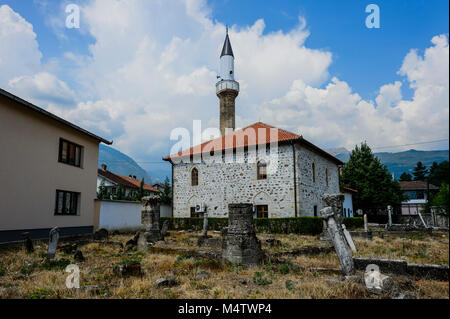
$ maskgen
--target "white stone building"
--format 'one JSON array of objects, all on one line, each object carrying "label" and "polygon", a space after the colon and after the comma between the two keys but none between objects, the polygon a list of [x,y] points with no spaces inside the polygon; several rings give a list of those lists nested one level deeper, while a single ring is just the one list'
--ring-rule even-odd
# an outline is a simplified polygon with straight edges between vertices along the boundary
[{"label": "white stone building", "polygon": [[[299,135],[259,122],[235,132],[235,99],[239,92],[239,84],[234,79],[234,57],[229,38],[227,34],[221,57],[221,73],[215,90],[220,100],[220,129],[223,136],[179,153],[168,156],[163,159],[172,163],[173,217],[198,217],[194,207],[199,204],[206,206],[209,217],[228,217],[228,203],[251,203],[255,205],[255,217],[277,218],[282,217],[319,216],[319,212],[322,207],[322,195],[326,193],[339,193],[339,168],[343,162],[309,142]],[[215,162],[208,159],[212,152],[219,160]]]}]

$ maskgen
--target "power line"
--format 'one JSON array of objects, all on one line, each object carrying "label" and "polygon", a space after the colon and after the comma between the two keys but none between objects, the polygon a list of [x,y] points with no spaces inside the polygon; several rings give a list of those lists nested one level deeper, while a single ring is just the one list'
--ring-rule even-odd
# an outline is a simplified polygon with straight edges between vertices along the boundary
[{"label": "power line", "polygon": [[447,137],[446,139],[442,139],[438,140],[429,141],[414,143],[399,145],[385,146],[381,146],[373,147],[373,149],[390,148],[396,147],[411,146],[417,145],[428,144],[440,142],[449,141],[449,140]]}]

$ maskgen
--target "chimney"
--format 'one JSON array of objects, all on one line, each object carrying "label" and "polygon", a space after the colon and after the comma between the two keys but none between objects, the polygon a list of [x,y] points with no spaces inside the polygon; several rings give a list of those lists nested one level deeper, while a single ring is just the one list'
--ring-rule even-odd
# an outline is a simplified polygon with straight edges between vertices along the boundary
[{"label": "chimney", "polygon": [[103,163],[101,166],[102,170],[105,171],[107,170],[107,165]]},{"label": "chimney", "polygon": [[133,175],[129,174],[129,178],[132,178],[132,176]]},{"label": "chimney", "polygon": [[137,180],[136,179],[138,178],[134,175],[133,174],[133,179]]}]

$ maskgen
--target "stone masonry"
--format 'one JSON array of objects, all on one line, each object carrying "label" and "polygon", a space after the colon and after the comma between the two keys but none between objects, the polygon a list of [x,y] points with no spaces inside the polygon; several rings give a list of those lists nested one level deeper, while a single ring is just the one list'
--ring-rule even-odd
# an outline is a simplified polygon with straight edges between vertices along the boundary
[{"label": "stone masonry", "polygon": [[160,217],[160,205],[157,198],[151,196],[147,196],[142,198],[142,221],[143,225],[146,225],[146,230],[144,234],[145,238],[146,238],[147,242],[156,242],[162,239],[159,225]]},{"label": "stone masonry", "polygon": [[264,254],[261,248],[261,244],[256,236],[253,215],[253,208],[251,204],[229,204],[229,223],[228,228],[224,237],[222,251],[222,257],[226,260],[234,264],[251,266],[260,264],[264,258]]},{"label": "stone masonry", "polygon": [[[182,163],[174,165],[173,170],[174,199],[173,206],[174,217],[190,217],[190,208],[203,202],[207,207],[209,217],[228,217],[228,203],[250,203],[254,205],[268,205],[269,218],[290,217],[295,217],[294,176],[294,166],[292,145],[278,145],[278,170],[273,174],[269,174],[266,180],[257,180],[257,161],[249,164],[247,160],[243,163]],[[298,216],[314,216],[314,205],[317,213],[322,209],[322,196],[326,193],[339,193],[339,186],[338,167],[335,163],[323,156],[303,146],[295,145],[297,186],[297,202]],[[199,186],[191,186],[191,172],[194,167],[198,169],[199,175]],[[315,163],[315,183],[312,176],[312,163]],[[239,153],[235,156],[243,156],[247,159],[246,154]],[[326,180],[326,171],[328,171],[328,186]]]}]

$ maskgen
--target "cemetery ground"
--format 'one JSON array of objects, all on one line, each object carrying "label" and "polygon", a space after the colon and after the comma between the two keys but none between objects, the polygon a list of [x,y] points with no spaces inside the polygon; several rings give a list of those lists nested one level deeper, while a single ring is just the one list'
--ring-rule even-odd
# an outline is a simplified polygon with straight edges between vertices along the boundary
[{"label": "cemetery ground", "polygon": [[[134,235],[126,234],[110,236],[107,242],[86,242],[78,247],[84,255],[85,261],[74,261],[74,252],[62,251],[65,245],[76,242],[60,241],[55,259],[46,261],[47,243],[42,241],[34,243],[34,252],[27,253],[23,244],[0,247],[0,298],[27,298],[31,299],[46,298],[199,298],[242,298],[247,299],[292,298],[319,299],[350,298],[355,299],[378,298],[391,298],[383,293],[371,293],[365,287],[363,282],[341,281],[342,273],[336,253],[334,249],[311,255],[294,253],[296,248],[326,246],[332,245],[320,240],[315,236],[289,234],[256,234],[262,243],[262,247],[268,258],[264,264],[256,267],[244,267],[221,263],[219,258],[206,258],[189,252],[195,251],[220,252],[220,248],[198,248],[197,243],[200,232],[184,232],[172,231],[170,236],[147,251],[138,251],[136,246],[128,251],[116,243],[124,244]],[[371,240],[353,238],[358,251],[353,257],[368,257],[400,259],[415,263],[449,265],[449,233],[435,231],[431,234],[416,234],[399,237],[375,237]],[[449,298],[449,283],[423,278],[419,280],[405,276],[392,275],[400,292],[407,298]],[[80,289],[68,289],[65,284],[68,274],[64,271],[67,264],[77,264],[80,270]],[[139,262],[142,270],[141,275],[124,277],[113,271],[114,265]],[[171,280],[156,284],[157,280],[171,276]],[[274,238],[280,241],[275,245],[268,245]],[[212,237],[220,237],[219,233],[211,233]],[[357,271],[361,278],[363,272]]]}]

